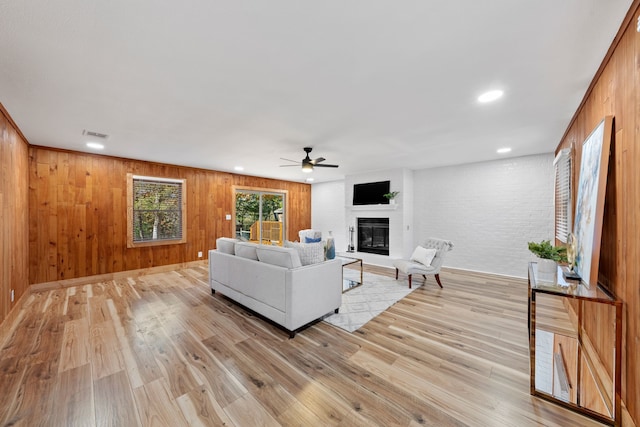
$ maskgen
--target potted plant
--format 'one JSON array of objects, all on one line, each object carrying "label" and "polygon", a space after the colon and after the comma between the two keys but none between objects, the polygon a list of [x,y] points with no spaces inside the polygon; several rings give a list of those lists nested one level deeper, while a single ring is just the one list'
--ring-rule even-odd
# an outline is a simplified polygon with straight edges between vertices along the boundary
[{"label": "potted plant", "polygon": [[388,192],[390,193],[383,194],[383,198],[384,197],[388,199],[390,204],[395,204],[395,197],[401,192],[397,191],[391,191],[393,192]]},{"label": "potted plant", "polygon": [[550,242],[550,240],[544,240],[539,243],[532,242],[528,242],[528,249],[539,258],[538,263],[538,271],[540,278],[544,281],[552,281],[555,283],[557,279],[557,262],[567,262],[567,249],[563,246],[553,246]]}]

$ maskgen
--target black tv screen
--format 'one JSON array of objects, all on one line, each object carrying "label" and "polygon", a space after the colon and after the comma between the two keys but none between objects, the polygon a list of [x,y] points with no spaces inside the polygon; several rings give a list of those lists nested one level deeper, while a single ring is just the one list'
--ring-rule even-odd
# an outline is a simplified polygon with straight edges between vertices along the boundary
[{"label": "black tv screen", "polygon": [[390,181],[380,181],[382,182],[377,182],[357,184],[354,185],[353,194],[353,205],[366,205],[389,204],[389,200],[382,196],[390,192]]}]

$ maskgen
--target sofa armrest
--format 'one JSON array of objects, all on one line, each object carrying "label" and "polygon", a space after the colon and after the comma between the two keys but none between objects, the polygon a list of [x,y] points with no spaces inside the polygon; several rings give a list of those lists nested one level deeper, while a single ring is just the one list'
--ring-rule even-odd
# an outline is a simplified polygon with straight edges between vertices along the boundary
[{"label": "sofa armrest", "polygon": [[342,298],[342,264],[340,260],[336,259],[292,269],[287,272],[286,309],[286,318],[287,326],[290,330],[294,330],[340,307]]}]

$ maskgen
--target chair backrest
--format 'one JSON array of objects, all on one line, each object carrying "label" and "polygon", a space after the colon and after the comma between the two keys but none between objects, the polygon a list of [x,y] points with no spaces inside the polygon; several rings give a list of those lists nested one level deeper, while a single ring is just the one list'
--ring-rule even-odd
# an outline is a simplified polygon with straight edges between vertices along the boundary
[{"label": "chair backrest", "polygon": [[309,229],[299,230],[299,240],[301,243],[305,243],[305,237],[312,238],[310,239],[315,239],[322,238],[322,232],[317,230]]},{"label": "chair backrest", "polygon": [[436,254],[431,263],[431,266],[436,270],[432,273],[436,274],[439,272],[442,266],[445,255],[448,251],[452,250],[454,246],[452,242],[447,240],[436,238],[427,238],[421,246],[428,248],[433,248],[437,250]]}]

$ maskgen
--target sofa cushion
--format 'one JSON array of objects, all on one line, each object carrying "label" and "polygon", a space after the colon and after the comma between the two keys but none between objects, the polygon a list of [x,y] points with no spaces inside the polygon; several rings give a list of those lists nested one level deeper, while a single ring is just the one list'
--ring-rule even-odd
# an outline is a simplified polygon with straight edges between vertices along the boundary
[{"label": "sofa cushion", "polygon": [[235,242],[235,255],[239,257],[255,260],[258,260],[257,253],[257,249],[258,245],[253,243],[241,242]]},{"label": "sofa cushion", "polygon": [[259,261],[269,264],[287,268],[296,268],[302,265],[298,252],[293,248],[284,248],[276,246],[259,246],[257,249],[257,254]]},{"label": "sofa cushion", "polygon": [[423,264],[425,266],[431,266],[432,261],[436,255],[437,250],[434,248],[425,248],[421,246],[417,246],[414,251],[409,260]]},{"label": "sofa cushion", "polygon": [[217,239],[216,240],[216,247],[220,252],[233,255],[235,254],[235,243],[240,240],[233,238],[222,237]]},{"label": "sofa cushion", "polygon": [[291,242],[285,241],[285,247],[293,248],[297,250],[302,265],[309,265],[325,261],[324,260],[324,242],[310,243],[301,243]]}]

